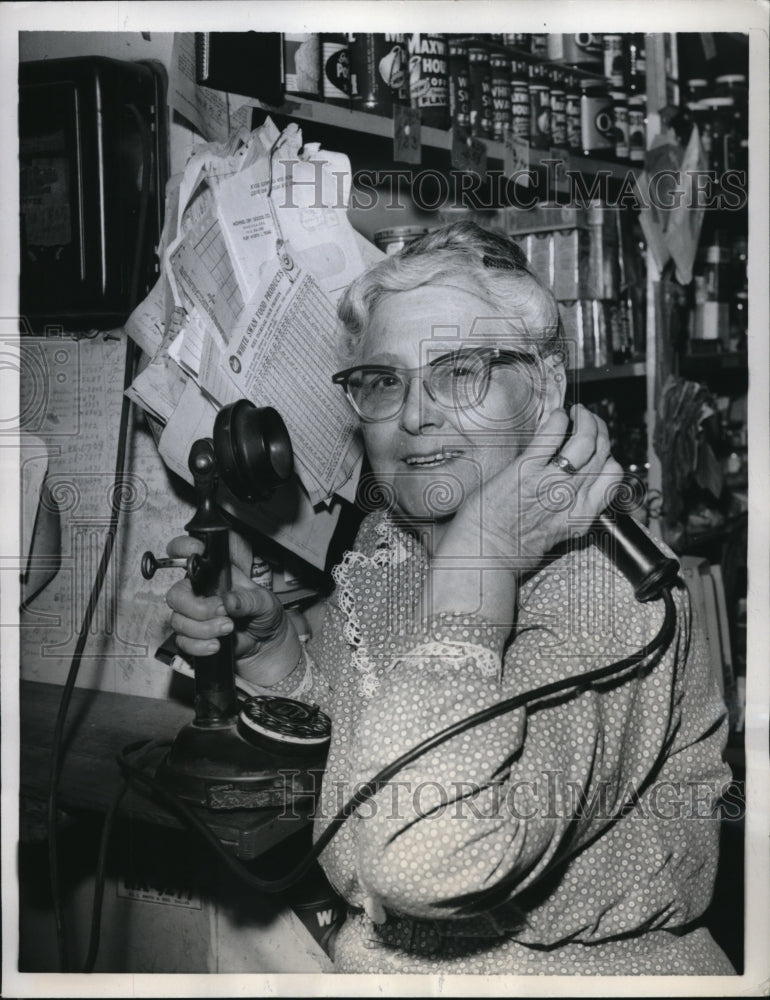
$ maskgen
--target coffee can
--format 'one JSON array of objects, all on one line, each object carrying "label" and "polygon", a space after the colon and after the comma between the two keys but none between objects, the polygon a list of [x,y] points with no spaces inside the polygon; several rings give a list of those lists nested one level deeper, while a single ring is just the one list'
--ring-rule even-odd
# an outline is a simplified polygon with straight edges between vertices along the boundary
[{"label": "coffee can", "polygon": [[441,34],[409,33],[407,37],[407,47],[409,59],[409,89],[411,105],[421,111],[421,121],[424,125],[442,129],[448,128],[450,123],[449,110],[449,75],[447,35]]},{"label": "coffee can", "polygon": [[522,139],[529,139],[530,129],[530,107],[529,84],[528,78],[516,77],[511,80],[511,127],[512,135]]},{"label": "coffee can", "polygon": [[509,58],[505,52],[491,52],[490,58],[491,93],[492,101],[492,131],[494,140],[502,141],[510,131],[512,114],[511,105],[511,87]]},{"label": "coffee can", "polygon": [[646,149],[646,101],[644,95],[637,95],[630,98],[628,102],[629,110],[629,157],[632,163],[640,164],[644,162]]},{"label": "coffee can", "polygon": [[567,144],[566,115],[566,94],[563,70],[559,67],[552,67],[550,77],[551,142],[555,147],[565,148]]},{"label": "coffee can", "polygon": [[321,58],[320,35],[316,33],[283,33],[284,82],[284,89],[287,94],[319,99],[322,95],[321,74]]},{"label": "coffee can", "polygon": [[628,161],[630,157],[629,142],[629,110],[627,94],[621,90],[613,90],[609,93],[613,103],[613,112],[615,143],[615,157],[621,161]]},{"label": "coffee can", "polygon": [[339,33],[321,34],[321,50],[323,69],[323,97],[325,102],[340,106],[348,107],[350,103],[350,78],[348,44],[345,34]]},{"label": "coffee can", "polygon": [[529,90],[530,96],[530,147],[542,149],[548,149],[551,144],[551,120],[550,91],[547,83],[530,82]]},{"label": "coffee can", "polygon": [[580,106],[581,96],[577,74],[568,71],[565,75],[565,123],[567,147],[574,151],[582,151],[581,110]]},{"label": "coffee can", "polygon": [[461,127],[468,128],[470,124],[470,89],[469,66],[467,43],[461,38],[450,37],[448,42],[449,60],[449,83],[450,115],[452,124]]},{"label": "coffee can", "polygon": [[491,71],[488,48],[475,40],[468,44],[470,91],[470,107],[471,129],[473,135],[483,138],[492,138],[492,112]]},{"label": "coffee can", "polygon": [[619,88],[624,86],[624,55],[622,34],[604,34],[603,39],[603,52],[604,74],[607,83],[610,88]]},{"label": "coffee can", "polygon": [[405,34],[372,33],[368,34],[348,34],[348,40],[351,104],[352,109],[391,116],[394,104],[408,104],[408,61]]},{"label": "coffee can", "polygon": [[584,33],[566,34],[562,35],[563,53],[563,60],[565,64],[601,73],[603,66],[603,41],[602,34]]}]

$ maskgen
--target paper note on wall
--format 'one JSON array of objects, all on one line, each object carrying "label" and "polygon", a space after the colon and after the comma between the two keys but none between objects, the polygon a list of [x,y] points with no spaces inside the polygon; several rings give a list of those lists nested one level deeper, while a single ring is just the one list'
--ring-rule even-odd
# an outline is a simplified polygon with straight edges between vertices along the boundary
[{"label": "paper note on wall", "polygon": [[[335,366],[336,315],[333,306],[309,273],[300,271],[293,281],[276,265],[269,280],[246,306],[230,340],[229,363],[233,373],[232,379],[246,398],[275,407],[284,417],[296,454],[329,496],[336,484],[347,480],[360,451],[356,443],[356,422],[343,396],[330,380]],[[318,421],[318,413],[324,413],[324,420]],[[205,389],[205,374],[200,382]]]}]

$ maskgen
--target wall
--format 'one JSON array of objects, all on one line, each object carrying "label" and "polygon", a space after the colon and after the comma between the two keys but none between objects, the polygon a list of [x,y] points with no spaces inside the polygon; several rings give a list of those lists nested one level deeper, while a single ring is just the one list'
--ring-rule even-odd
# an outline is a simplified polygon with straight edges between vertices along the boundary
[{"label": "wall", "polygon": [[[73,433],[48,437],[48,481],[57,496],[60,522],[59,571],[22,613],[20,635],[21,675],[25,679],[62,684],[66,678],[107,529],[121,402],[124,342],[120,331],[113,338],[100,336],[35,347],[35,364],[22,365],[22,392],[39,392],[45,403],[45,415],[38,420],[41,435],[56,426],[61,432],[71,418]],[[189,494],[165,469],[143,420],[135,415],[130,436],[127,464],[127,499],[112,560],[79,673],[78,686],[155,697],[167,697],[172,685],[172,671],[155,658],[155,650],[170,632],[164,593],[181,571],[160,571],[152,581],[143,581],[139,569],[142,551],[151,549],[161,556],[169,539],[182,533],[193,510]],[[157,60],[169,69],[173,38],[171,33],[23,32],[19,33],[20,62],[94,55],[125,60]],[[171,173],[181,171],[198,136],[182,123],[170,122]],[[69,398],[56,391],[56,379],[66,375]],[[66,366],[59,369],[60,347],[67,356]],[[31,384],[42,373],[48,384]]]}]

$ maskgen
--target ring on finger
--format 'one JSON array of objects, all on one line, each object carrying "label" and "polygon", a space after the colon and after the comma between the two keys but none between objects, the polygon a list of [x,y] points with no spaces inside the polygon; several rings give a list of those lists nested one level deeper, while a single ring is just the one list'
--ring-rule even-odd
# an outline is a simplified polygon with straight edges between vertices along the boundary
[{"label": "ring on finger", "polygon": [[562,471],[570,475],[575,475],[579,472],[564,455],[557,453],[550,460],[549,464],[555,465]]}]

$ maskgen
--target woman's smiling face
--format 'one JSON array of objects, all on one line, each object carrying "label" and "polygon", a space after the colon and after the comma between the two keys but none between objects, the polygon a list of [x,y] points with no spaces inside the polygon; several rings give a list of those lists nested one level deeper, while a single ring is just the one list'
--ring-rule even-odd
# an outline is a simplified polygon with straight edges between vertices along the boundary
[{"label": "woman's smiling face", "polygon": [[[443,406],[430,397],[421,379],[412,370],[403,407],[398,414],[380,422],[362,422],[362,431],[369,460],[375,476],[392,497],[397,511],[415,522],[439,522],[459,509],[464,497],[511,463],[525,448],[541,418],[555,405],[561,405],[564,381],[562,366],[538,359],[532,363],[492,363],[489,386],[482,402],[469,408]],[[449,286],[429,285],[385,295],[376,305],[364,338],[360,364],[381,364],[403,369],[425,369],[421,376],[427,378],[426,366],[440,356],[481,346],[523,351],[527,348],[523,334],[516,336],[512,326],[489,318],[493,311],[488,304],[468,292]]]}]

